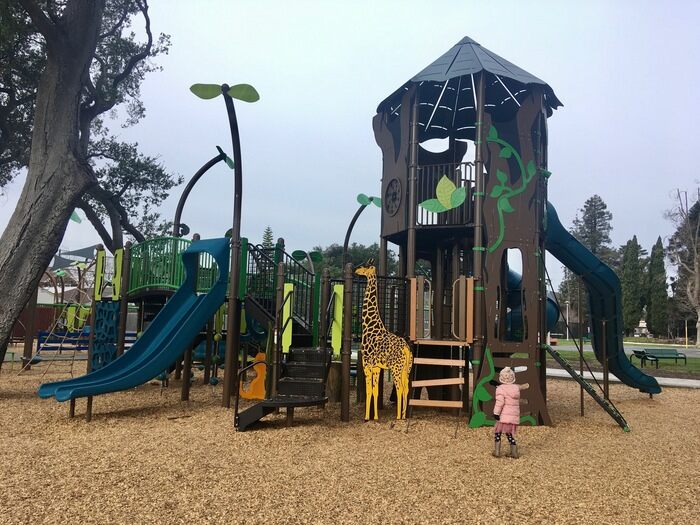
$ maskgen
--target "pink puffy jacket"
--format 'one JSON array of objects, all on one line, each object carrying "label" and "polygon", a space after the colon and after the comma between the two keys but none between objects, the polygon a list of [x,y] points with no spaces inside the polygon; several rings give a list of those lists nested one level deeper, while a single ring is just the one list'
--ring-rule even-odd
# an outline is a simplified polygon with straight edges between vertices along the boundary
[{"label": "pink puffy jacket", "polygon": [[494,414],[500,416],[500,421],[504,423],[519,424],[520,420],[520,387],[516,384],[501,384],[496,389],[496,401],[494,409]]}]

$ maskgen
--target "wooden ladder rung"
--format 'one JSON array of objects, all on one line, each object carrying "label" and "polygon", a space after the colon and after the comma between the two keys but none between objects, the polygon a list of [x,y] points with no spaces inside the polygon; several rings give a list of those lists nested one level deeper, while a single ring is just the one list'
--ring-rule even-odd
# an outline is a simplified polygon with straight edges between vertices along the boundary
[{"label": "wooden ladder rung", "polygon": [[418,406],[436,407],[451,408],[463,408],[463,402],[461,401],[430,400],[424,399],[409,399],[409,405]]},{"label": "wooden ladder rung", "polygon": [[411,383],[411,387],[426,387],[448,385],[457,385],[464,384],[464,377],[458,377],[456,378],[430,379],[431,380],[416,380]]},{"label": "wooden ladder rung", "polygon": [[429,358],[424,358],[416,357],[413,361],[414,364],[427,365],[447,366],[466,367],[466,361],[458,359],[451,359]]}]

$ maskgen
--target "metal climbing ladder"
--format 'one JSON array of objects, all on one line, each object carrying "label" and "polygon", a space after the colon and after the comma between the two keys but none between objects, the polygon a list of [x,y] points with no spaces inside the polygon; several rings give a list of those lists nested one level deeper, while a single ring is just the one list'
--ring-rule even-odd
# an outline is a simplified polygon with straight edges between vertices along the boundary
[{"label": "metal climbing ladder", "polygon": [[623,416],[611,402],[603,398],[593,387],[590,383],[577,372],[565,358],[549,345],[545,345],[546,349],[553,358],[570,374],[573,379],[579,383],[582,387],[619,425],[625,432],[629,431],[628,424]]}]

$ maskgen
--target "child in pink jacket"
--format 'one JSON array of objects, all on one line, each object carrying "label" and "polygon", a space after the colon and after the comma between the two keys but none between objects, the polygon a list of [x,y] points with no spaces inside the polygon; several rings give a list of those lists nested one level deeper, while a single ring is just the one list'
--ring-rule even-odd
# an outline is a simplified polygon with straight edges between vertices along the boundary
[{"label": "child in pink jacket", "polygon": [[500,385],[496,389],[496,401],[494,409],[494,417],[497,421],[494,432],[495,441],[493,455],[498,458],[500,455],[501,433],[505,433],[510,445],[510,456],[514,458],[519,458],[517,444],[513,436],[517,431],[520,419],[520,390],[530,387],[527,383],[520,385],[515,384],[515,374],[511,368],[505,367],[500,371],[499,378]]}]

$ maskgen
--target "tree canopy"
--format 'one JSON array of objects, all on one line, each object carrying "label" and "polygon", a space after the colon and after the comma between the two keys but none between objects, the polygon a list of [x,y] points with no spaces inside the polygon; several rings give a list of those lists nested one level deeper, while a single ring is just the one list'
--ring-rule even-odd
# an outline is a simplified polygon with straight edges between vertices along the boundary
[{"label": "tree canopy", "polygon": [[623,246],[622,251],[620,277],[622,292],[622,302],[623,324],[625,333],[628,337],[633,334],[634,328],[638,326],[642,315],[644,282],[643,265],[641,258],[641,248],[635,235]]},{"label": "tree canopy", "polygon": [[668,333],[669,305],[667,277],[664,262],[665,257],[663,243],[661,237],[658,238],[652,249],[648,267],[646,293],[647,300],[646,311],[646,321],[647,327],[650,332],[658,337],[664,336]]},{"label": "tree canopy", "polygon": [[[117,124],[122,127],[134,125],[146,114],[140,98],[140,87],[147,74],[160,69],[152,59],[168,51],[170,38],[164,34],[153,36],[147,2],[143,0],[106,0],[94,54],[82,79],[79,106],[79,153],[92,168],[96,176],[96,182],[77,204],[97,230],[109,250],[121,244],[121,227],[137,240],[165,230],[168,226],[161,221],[158,208],[171,189],[182,182],[182,178],[169,173],[155,157],[139,153],[138,144],[120,141],[111,131],[110,125]],[[40,77],[46,65],[46,37],[30,16],[30,9],[43,13],[47,20],[54,23],[64,18],[71,1],[26,2],[29,8],[11,0],[0,0],[0,56],[3,66],[0,76],[0,188],[8,183],[28,165],[36,98]],[[146,37],[144,43],[138,40],[132,28],[139,18],[143,21]],[[112,219],[111,231],[103,225],[103,221]],[[118,107],[124,108],[119,115],[113,111]]]},{"label": "tree canopy", "polygon": [[[323,268],[328,267],[332,278],[342,278],[343,274],[343,246],[335,243],[324,248],[317,246],[312,249],[322,254],[323,260],[319,267]],[[356,266],[365,262],[372,257],[378,265],[379,257],[379,243],[374,243],[368,246],[357,243],[352,243],[348,248],[348,253],[352,264]],[[388,272],[389,275],[395,275],[398,267],[398,262],[394,253],[389,249],[387,260]]]}]

